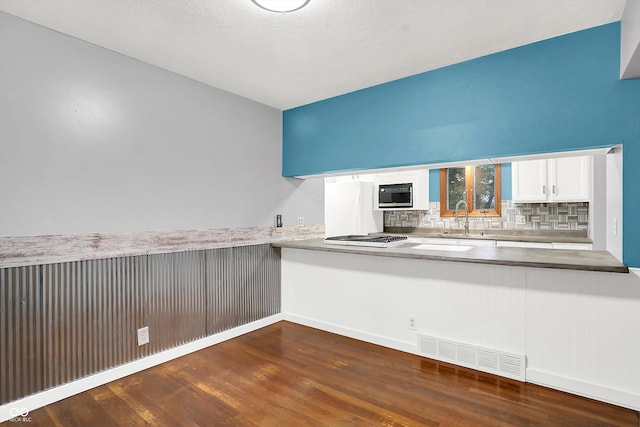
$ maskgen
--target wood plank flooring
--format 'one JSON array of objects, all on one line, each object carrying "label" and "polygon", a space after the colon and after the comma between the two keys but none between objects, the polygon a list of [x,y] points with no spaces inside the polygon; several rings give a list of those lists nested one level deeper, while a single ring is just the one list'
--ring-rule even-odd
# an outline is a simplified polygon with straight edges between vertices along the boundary
[{"label": "wood plank flooring", "polygon": [[640,426],[637,412],[530,384],[522,383],[358,341],[287,322],[281,322],[113,382],[32,412],[30,426],[279,426],[633,426]]}]

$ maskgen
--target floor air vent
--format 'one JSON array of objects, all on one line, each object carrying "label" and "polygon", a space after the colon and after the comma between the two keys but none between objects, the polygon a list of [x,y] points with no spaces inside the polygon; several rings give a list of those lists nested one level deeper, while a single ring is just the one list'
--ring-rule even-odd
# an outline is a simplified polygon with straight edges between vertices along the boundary
[{"label": "floor air vent", "polygon": [[525,381],[525,356],[502,352],[497,350],[484,348],[472,345],[425,335],[418,335],[419,353],[425,356],[435,359],[460,365],[506,377],[516,379],[521,381]]}]

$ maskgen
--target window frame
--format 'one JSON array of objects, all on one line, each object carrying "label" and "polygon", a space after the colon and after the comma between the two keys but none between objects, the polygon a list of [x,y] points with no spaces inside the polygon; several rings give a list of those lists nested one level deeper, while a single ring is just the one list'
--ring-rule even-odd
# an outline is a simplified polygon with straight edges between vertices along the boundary
[{"label": "window frame", "polygon": [[[495,209],[470,209],[468,215],[470,217],[501,217],[501,164],[494,164],[495,168],[494,174],[495,196]],[[455,210],[448,210],[447,195],[447,170],[450,168],[440,168],[440,217],[455,217]],[[472,207],[473,203],[474,171],[475,166],[469,165],[465,167],[465,181],[466,195],[465,199],[467,206]]]}]

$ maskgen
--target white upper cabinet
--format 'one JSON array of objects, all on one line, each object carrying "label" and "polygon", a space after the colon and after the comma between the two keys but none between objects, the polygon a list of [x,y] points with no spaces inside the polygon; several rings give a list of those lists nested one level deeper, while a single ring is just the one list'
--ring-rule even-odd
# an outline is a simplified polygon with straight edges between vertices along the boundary
[{"label": "white upper cabinet", "polygon": [[566,202],[588,202],[591,198],[591,156],[582,156],[578,157],[573,157],[559,158],[549,161],[550,167],[549,172],[551,188],[551,200]]},{"label": "white upper cabinet", "polygon": [[512,163],[512,198],[513,202],[543,202],[547,201],[547,159],[539,159],[535,160],[520,161]]},{"label": "white upper cabinet", "polygon": [[542,159],[512,162],[512,200],[517,203],[536,202],[590,202],[591,170],[591,156],[581,156],[577,157],[565,157],[553,159]]}]

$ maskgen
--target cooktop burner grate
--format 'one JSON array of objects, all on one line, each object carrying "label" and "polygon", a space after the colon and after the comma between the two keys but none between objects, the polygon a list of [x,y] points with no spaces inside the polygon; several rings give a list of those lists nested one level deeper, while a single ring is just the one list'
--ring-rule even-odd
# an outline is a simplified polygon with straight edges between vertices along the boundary
[{"label": "cooktop burner grate", "polygon": [[405,236],[379,236],[357,235],[346,235],[340,236],[327,237],[324,242],[328,244],[350,245],[357,246],[384,247],[397,246],[406,243],[408,238]]}]

